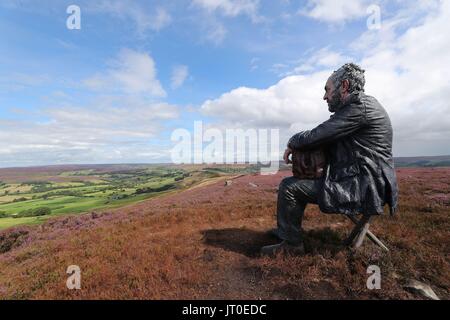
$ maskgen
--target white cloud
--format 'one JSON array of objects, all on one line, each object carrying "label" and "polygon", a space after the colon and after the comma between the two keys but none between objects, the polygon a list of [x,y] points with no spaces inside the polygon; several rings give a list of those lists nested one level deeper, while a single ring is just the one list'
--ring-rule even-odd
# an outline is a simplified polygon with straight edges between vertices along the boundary
[{"label": "white cloud", "polygon": [[134,23],[139,34],[143,35],[148,31],[158,31],[170,25],[172,21],[172,18],[165,8],[160,6],[154,7],[150,7],[144,6],[135,1],[129,0],[103,0],[99,1],[92,1],[87,3],[86,7],[90,12],[99,13],[106,13],[124,20],[130,20]]},{"label": "white cloud", "polygon": [[286,72],[281,75],[292,75],[297,74],[308,73],[321,68],[333,68],[337,66],[341,65],[350,60],[350,58],[343,55],[339,53],[332,51],[327,47],[321,49],[316,52],[311,56],[306,59],[301,59],[299,64],[293,68],[293,70]]},{"label": "white cloud", "polygon": [[[166,127],[167,122],[180,116],[178,107],[164,102],[157,102],[156,98],[163,98],[166,94],[157,77],[155,63],[151,56],[147,53],[124,49],[109,64],[108,69],[85,80],[84,85],[93,90],[99,90],[93,98],[89,98],[87,102],[81,103],[73,96],[62,91],[56,91],[41,99],[46,104],[45,108],[33,109],[33,113],[25,109],[11,108],[10,112],[21,113],[21,120],[3,122],[0,127],[0,166],[63,163],[143,162],[155,161],[158,152],[167,161],[169,157],[169,149],[162,146],[150,147],[151,139],[156,139]],[[20,74],[16,78],[22,83],[29,85],[38,85],[47,78],[35,78]],[[82,95],[84,101],[86,96]]]},{"label": "white cloud", "polygon": [[[73,3],[80,6],[82,11],[91,14],[105,15],[106,14],[112,17],[132,23],[139,36],[144,36],[150,31],[157,32],[169,26],[172,22],[172,18],[169,12],[161,5],[155,5],[154,1],[126,0],[98,0],[94,1],[88,0],[78,0]],[[63,7],[65,2],[67,7],[70,3],[66,1],[44,0],[37,1],[33,0],[1,0],[0,7],[31,12],[34,14],[45,14],[50,15],[61,14],[61,4]]]},{"label": "white cloud", "polygon": [[62,163],[149,162],[157,159],[163,159],[168,160],[169,151],[161,147],[155,148],[150,145],[152,138],[156,138],[164,128],[165,121],[178,117],[179,112],[176,106],[165,103],[147,103],[135,98],[125,98],[106,97],[92,101],[89,105],[83,106],[72,105],[55,107],[50,107],[41,111],[40,115],[46,117],[47,121],[28,121],[24,120],[8,121],[2,121],[0,128],[0,167],[15,165],[30,165]]},{"label": "white cloud", "polygon": [[119,54],[116,60],[112,63],[111,68],[104,73],[97,74],[85,80],[84,84],[88,87],[94,90],[113,91],[129,94],[139,94],[157,97],[165,97],[166,93],[158,79],[154,60],[149,54],[128,49],[123,49]]},{"label": "white cloud", "polygon": [[163,8],[159,6],[156,10],[156,14],[154,18],[154,22],[151,24],[151,28],[158,31],[168,26],[172,22],[172,18],[170,14]]},{"label": "white cloud", "polygon": [[[426,18],[421,20],[408,20],[415,25],[405,29],[405,22],[396,20],[405,16],[398,16],[384,23],[380,36],[386,38],[379,41],[364,41],[373,36],[373,31],[366,33],[354,42],[363,42],[364,46],[352,46],[361,50],[356,60],[366,71],[366,92],[376,97],[389,112],[394,128],[394,155],[450,154],[450,81],[446,71],[450,69],[450,39],[443,30],[450,30],[450,2],[443,0],[435,10],[427,10]],[[323,87],[327,78],[341,63],[343,55],[338,52],[334,53],[325,48],[321,54],[312,56],[310,61],[315,65],[315,69],[306,74],[286,77],[270,88],[264,89],[257,89],[242,87],[231,91],[214,100],[205,101],[201,107],[202,112],[208,115],[217,117],[219,125],[237,125],[243,127],[282,127],[282,139],[299,130],[310,129],[329,118],[326,105],[323,101]]]},{"label": "white cloud", "polygon": [[326,116],[326,108],[317,97],[323,94],[323,86],[328,76],[328,72],[322,72],[307,76],[290,76],[283,79],[273,86],[266,89],[258,89],[243,87],[236,89],[224,94],[216,100],[208,100],[201,105],[201,110],[205,115],[221,117],[219,118],[229,124],[240,125],[244,127],[264,127],[268,128],[297,126],[300,124],[307,126],[315,123]]},{"label": "white cloud", "polygon": [[174,67],[172,71],[171,84],[172,88],[174,89],[178,88],[183,85],[189,74],[189,70],[187,66],[183,65],[179,65]]},{"label": "white cloud", "polygon": [[258,69],[259,65],[258,67],[258,61],[259,63],[260,59],[256,57],[255,57],[251,59],[250,64],[250,71],[254,71],[254,70]]},{"label": "white cloud", "polygon": [[210,12],[217,11],[226,16],[234,17],[238,15],[243,14],[247,15],[253,19],[251,20],[258,21],[258,14],[259,0],[193,0],[192,3]]},{"label": "white cloud", "polygon": [[331,23],[344,22],[367,15],[366,11],[368,7],[374,1],[368,0],[308,0],[307,6],[299,11],[299,14],[304,15],[317,20]]},{"label": "white cloud", "polygon": [[215,21],[204,27],[206,34],[206,40],[207,40],[217,45],[221,44],[224,40],[228,32],[225,26],[221,23],[217,21]]},{"label": "white cloud", "polygon": [[245,15],[249,17],[253,23],[259,23],[265,21],[266,19],[258,13],[259,7],[259,0],[192,0],[191,6],[200,8],[205,13],[199,21],[200,21],[202,32],[205,36],[202,38],[216,45],[221,45],[228,33],[228,31],[225,25],[218,16],[234,18],[240,15]]}]

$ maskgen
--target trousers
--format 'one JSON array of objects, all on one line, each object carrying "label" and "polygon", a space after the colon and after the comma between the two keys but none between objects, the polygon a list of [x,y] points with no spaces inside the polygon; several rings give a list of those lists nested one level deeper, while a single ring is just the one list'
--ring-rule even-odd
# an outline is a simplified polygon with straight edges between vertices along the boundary
[{"label": "trousers", "polygon": [[305,209],[308,203],[317,204],[318,193],[320,186],[320,180],[316,179],[306,180],[297,178],[292,176],[283,179],[280,184],[279,187],[277,203],[277,233],[280,238],[292,244],[299,244],[303,242],[302,222]]}]

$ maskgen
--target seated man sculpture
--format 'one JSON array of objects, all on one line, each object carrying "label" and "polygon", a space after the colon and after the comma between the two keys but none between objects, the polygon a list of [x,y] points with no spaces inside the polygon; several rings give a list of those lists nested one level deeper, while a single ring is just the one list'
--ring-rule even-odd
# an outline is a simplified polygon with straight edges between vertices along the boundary
[{"label": "seated man sculpture", "polygon": [[[290,163],[290,155],[294,158],[294,176],[283,179],[279,186],[277,208],[277,228],[273,232],[282,242],[278,244],[263,247],[260,252],[264,255],[273,255],[280,252],[304,253],[302,222],[304,211],[308,203],[318,204],[321,211],[325,213],[376,215],[382,214],[387,203],[390,208],[390,213],[394,214],[397,208],[398,189],[392,154],[393,131],[388,114],[376,99],[364,93],[365,78],[363,69],[352,63],[344,65],[332,74],[326,82],[324,99],[328,104],[329,111],[333,113],[329,119],[313,129],[298,133],[290,138],[284,156],[285,163]],[[310,163],[304,163],[307,158]],[[309,164],[310,170],[305,170]],[[305,153],[302,159],[301,153]]]}]

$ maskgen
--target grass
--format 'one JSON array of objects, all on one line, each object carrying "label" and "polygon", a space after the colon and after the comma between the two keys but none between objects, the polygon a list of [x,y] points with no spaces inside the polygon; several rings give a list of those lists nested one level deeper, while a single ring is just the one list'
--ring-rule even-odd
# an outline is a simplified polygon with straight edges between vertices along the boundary
[{"label": "grass", "polygon": [[[436,192],[450,196],[450,169],[399,169],[398,173],[400,188],[400,211],[396,217],[382,216],[376,218],[370,229],[390,247],[390,253],[384,253],[367,240],[359,252],[352,252],[341,246],[341,241],[353,227],[343,216],[321,214],[316,205],[307,206],[304,222],[306,254],[302,256],[279,256],[274,259],[262,257],[258,253],[261,246],[278,242],[266,232],[276,224],[276,189],[281,179],[290,172],[282,172],[275,176],[259,176],[249,175],[234,179],[231,186],[225,187],[222,181],[179,192],[175,192],[115,209],[103,210],[96,215],[74,215],[52,219],[38,227],[19,227],[0,233],[0,246],[9,249],[0,256],[0,298],[9,299],[421,299],[422,297],[404,289],[403,285],[409,278],[428,283],[441,299],[450,299],[450,265],[448,244],[450,225],[450,204],[433,200]],[[79,265],[82,273],[82,290],[70,291],[65,286],[67,265]],[[367,290],[367,266],[378,265],[382,273],[382,290]],[[249,186],[250,181],[258,187]]]},{"label": "grass", "polygon": [[[45,177],[40,170],[35,176],[26,173],[28,169],[17,169],[16,175],[22,177],[20,181],[6,181],[7,177],[2,177],[0,171],[0,180],[2,180],[2,190],[0,190],[0,210],[3,214],[0,218],[0,229],[10,228],[15,225],[36,224],[46,220],[51,217],[72,213],[78,213],[105,208],[113,208],[141,201],[166,192],[157,189],[168,186],[180,190],[214,177],[229,174],[229,169],[217,167],[211,172],[207,169],[202,171],[200,167],[185,168],[170,166],[147,166],[131,166],[94,169],[45,171]],[[37,219],[10,218],[25,210],[31,210],[39,207],[50,207],[52,214],[48,216]],[[137,189],[150,188],[157,191],[137,195]],[[247,167],[235,169],[235,171],[247,171]],[[56,181],[62,177],[73,181]]]},{"label": "grass", "polygon": [[33,225],[42,223],[46,221],[49,217],[31,217],[17,218],[13,218],[7,217],[9,218],[4,218],[0,219],[0,229],[4,229],[9,228],[16,226],[27,225]]}]

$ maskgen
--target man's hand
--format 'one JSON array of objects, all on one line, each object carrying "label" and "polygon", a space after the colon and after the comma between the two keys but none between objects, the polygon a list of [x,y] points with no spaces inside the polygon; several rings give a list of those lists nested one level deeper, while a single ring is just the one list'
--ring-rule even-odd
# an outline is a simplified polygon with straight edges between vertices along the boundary
[{"label": "man's hand", "polygon": [[293,152],[291,148],[288,147],[285,151],[284,154],[283,158],[286,164],[289,164],[293,162],[289,159],[289,157],[292,153]]}]

